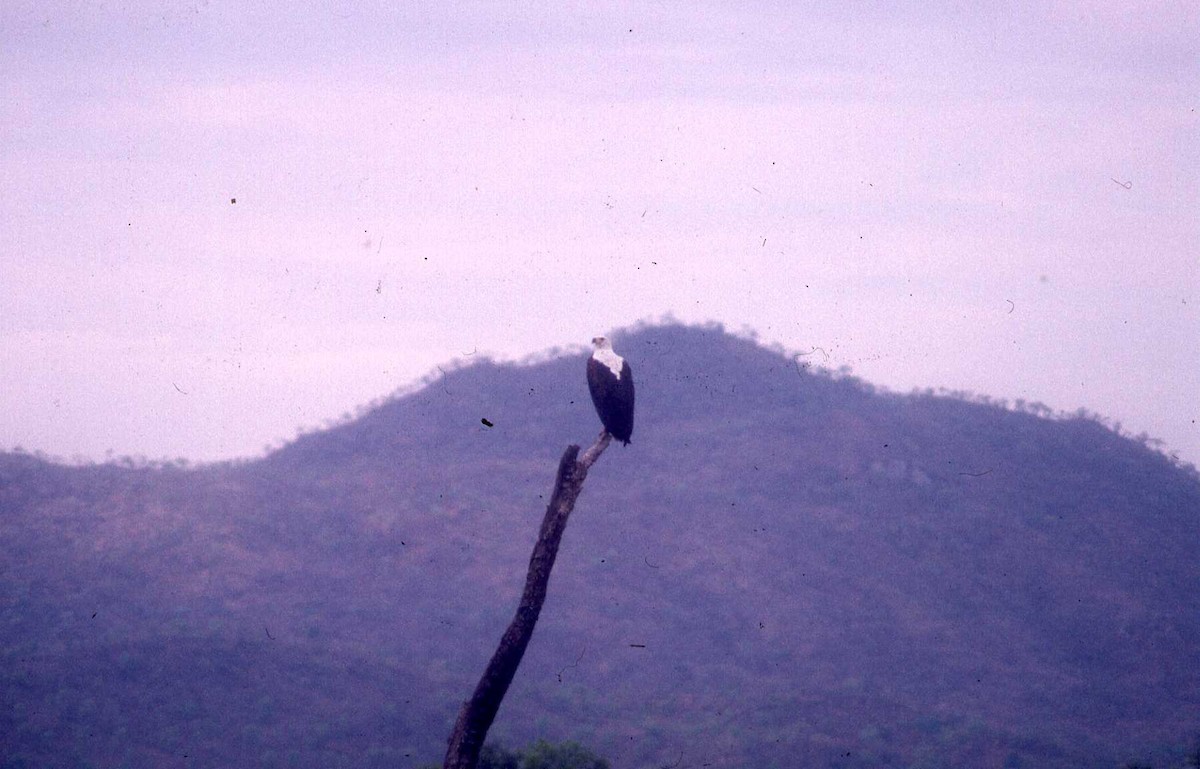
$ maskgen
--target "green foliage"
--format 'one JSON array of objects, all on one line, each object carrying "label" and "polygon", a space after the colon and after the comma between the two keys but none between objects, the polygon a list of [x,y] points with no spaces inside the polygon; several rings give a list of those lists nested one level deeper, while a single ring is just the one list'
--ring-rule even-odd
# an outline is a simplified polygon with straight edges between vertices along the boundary
[{"label": "green foliage", "polygon": [[[609,763],[584,746],[574,741],[567,741],[555,744],[545,740],[539,740],[523,751],[514,751],[489,742],[481,749],[477,769],[609,769]],[[435,764],[421,765],[420,769],[438,769],[439,765]]]},{"label": "green foliage", "polygon": [[485,744],[481,751],[478,765],[478,769],[521,769],[521,753],[508,750],[500,746],[489,744]]},{"label": "green foliage", "polygon": [[588,749],[578,743],[570,741],[556,744],[543,740],[539,740],[527,750],[521,758],[520,769],[610,769],[607,761],[597,756]]}]

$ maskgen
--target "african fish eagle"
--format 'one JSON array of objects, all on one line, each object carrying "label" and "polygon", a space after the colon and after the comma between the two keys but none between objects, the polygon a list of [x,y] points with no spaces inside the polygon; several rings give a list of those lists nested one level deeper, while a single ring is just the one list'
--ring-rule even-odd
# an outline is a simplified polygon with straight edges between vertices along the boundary
[{"label": "african fish eagle", "polygon": [[614,438],[628,446],[633,428],[635,393],[630,366],[625,360],[614,352],[607,337],[600,336],[592,339],[594,350],[587,363],[587,378],[591,397],[606,431]]}]

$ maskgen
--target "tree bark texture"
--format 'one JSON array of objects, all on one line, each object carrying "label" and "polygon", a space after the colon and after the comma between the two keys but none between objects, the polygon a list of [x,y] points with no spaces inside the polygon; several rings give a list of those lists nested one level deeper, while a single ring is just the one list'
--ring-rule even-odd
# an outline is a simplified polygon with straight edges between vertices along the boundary
[{"label": "tree bark texture", "polygon": [[579,459],[580,446],[570,445],[561,457],[554,488],[530,560],[524,591],[514,618],[503,635],[472,696],[463,704],[449,739],[443,769],[475,769],[485,739],[525,652],[545,600],[549,579],[568,518],[581,491],[589,469],[611,442],[611,436],[605,431]]}]

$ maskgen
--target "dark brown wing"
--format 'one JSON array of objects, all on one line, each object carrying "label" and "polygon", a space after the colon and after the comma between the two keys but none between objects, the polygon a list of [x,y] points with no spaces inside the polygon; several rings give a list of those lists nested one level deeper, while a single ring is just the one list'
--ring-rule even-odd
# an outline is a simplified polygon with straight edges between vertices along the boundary
[{"label": "dark brown wing", "polygon": [[635,391],[631,368],[626,360],[623,364],[621,377],[616,383],[616,402],[619,406],[618,422],[611,431],[615,438],[623,441],[626,445],[630,443],[634,425],[635,397]]},{"label": "dark brown wing", "polygon": [[589,357],[587,363],[587,378],[590,394],[595,408],[603,423],[604,420],[604,405],[611,400],[614,381],[608,369],[593,357]]}]

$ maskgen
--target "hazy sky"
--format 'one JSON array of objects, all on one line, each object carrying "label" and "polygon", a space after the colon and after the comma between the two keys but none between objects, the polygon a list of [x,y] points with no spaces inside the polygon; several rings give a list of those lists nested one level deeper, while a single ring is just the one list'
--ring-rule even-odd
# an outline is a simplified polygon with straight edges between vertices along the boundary
[{"label": "hazy sky", "polygon": [[5,3],[0,18],[0,445],[103,459],[105,452],[202,460],[249,455],[404,385],[445,362],[476,351],[516,358],[669,312],[684,321],[717,320],[816,356],[893,390],[942,386],[1101,412],[1200,464],[1200,6],[1190,2],[998,4],[957,3],[705,4],[404,4],[351,2],[257,10],[240,3]]}]

